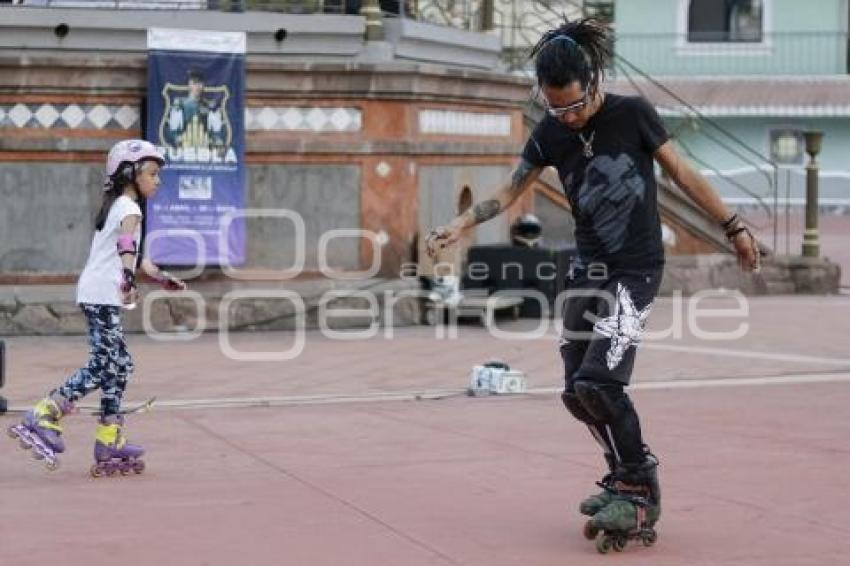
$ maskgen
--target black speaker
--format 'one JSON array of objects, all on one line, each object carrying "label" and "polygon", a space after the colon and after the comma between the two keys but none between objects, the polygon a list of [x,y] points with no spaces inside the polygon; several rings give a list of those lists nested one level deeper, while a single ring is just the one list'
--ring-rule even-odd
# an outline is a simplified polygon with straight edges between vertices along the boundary
[{"label": "black speaker", "polygon": [[[473,246],[469,248],[462,283],[462,289],[485,289],[490,293],[501,290],[532,289],[540,292],[547,300],[550,317],[553,313],[555,299],[564,289],[571,258],[575,256],[575,248],[562,248],[558,249],[538,247],[532,248],[499,244]],[[520,316],[526,318],[540,318],[543,314],[543,307],[538,299],[529,297],[524,300],[520,310]]]}]

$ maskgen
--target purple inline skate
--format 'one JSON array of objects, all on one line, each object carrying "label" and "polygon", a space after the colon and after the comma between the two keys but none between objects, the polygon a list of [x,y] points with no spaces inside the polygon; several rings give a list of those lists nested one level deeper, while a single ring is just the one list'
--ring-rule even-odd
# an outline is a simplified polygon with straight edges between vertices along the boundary
[{"label": "purple inline skate", "polygon": [[6,433],[12,438],[18,440],[21,448],[31,450],[34,458],[38,460],[43,460],[47,469],[53,471],[59,467],[59,461],[56,455],[65,451],[65,445],[61,435],[63,430],[59,423],[62,418],[73,410],[73,405],[67,400],[58,400],[48,397],[38,402],[25,416],[20,423],[9,428]]},{"label": "purple inline skate", "polygon": [[112,476],[118,473],[126,475],[132,472],[140,474],[145,470],[145,464],[141,458],[144,454],[144,449],[140,446],[128,443],[123,434],[124,419],[123,415],[116,415],[99,420],[97,426],[94,453],[95,463],[91,468],[90,472],[93,477]]}]

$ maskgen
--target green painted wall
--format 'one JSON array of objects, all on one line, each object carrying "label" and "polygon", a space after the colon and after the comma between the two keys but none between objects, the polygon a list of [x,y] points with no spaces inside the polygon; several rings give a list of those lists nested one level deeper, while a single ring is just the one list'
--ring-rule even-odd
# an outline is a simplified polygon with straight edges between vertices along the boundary
[{"label": "green painted wall", "polygon": [[751,75],[846,74],[848,70],[848,0],[817,0],[815,10],[811,3],[793,0],[763,0],[765,41],[761,44],[721,43],[695,45],[686,42],[687,0],[620,0],[616,6],[617,53],[653,75]]},{"label": "green painted wall", "polygon": [[[850,172],[848,167],[850,152],[850,119],[720,118],[715,120],[720,126],[766,157],[769,155],[769,133],[771,129],[785,127],[819,130],[824,131],[823,148],[818,160],[823,174],[820,195],[825,200],[850,202]],[[666,119],[668,130],[674,133],[681,152],[685,154],[685,145],[701,162],[693,161],[693,165],[698,169],[716,169],[726,173],[736,171],[730,177],[744,185],[748,190],[766,198],[772,198],[772,190],[764,175],[752,170],[754,165],[768,165],[730,141],[715,129],[705,125],[695,129],[689,124],[676,119]],[[801,199],[805,196],[804,165],[784,167],[793,171],[790,176],[780,175],[780,198],[784,199],[789,178],[791,199]],[[714,178],[714,183],[724,198],[743,198],[749,195],[734,184]],[[746,158],[733,154],[711,138],[719,139]]]},{"label": "green painted wall", "polygon": [[615,26],[618,34],[638,34],[645,33],[672,34],[676,32],[676,22],[678,6],[681,0],[617,0],[615,7]]}]

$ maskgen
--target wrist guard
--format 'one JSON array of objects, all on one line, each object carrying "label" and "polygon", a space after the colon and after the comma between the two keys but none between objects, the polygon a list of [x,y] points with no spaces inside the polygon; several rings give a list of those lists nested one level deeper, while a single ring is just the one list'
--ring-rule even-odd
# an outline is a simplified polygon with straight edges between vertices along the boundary
[{"label": "wrist guard", "polygon": [[123,293],[128,293],[136,289],[136,279],[135,274],[132,269],[124,267],[122,273],[122,280],[120,288]]}]

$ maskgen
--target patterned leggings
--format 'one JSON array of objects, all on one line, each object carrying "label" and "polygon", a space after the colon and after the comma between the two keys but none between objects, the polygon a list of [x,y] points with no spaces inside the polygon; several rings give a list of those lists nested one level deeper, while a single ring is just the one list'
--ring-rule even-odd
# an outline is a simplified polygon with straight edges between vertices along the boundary
[{"label": "patterned leggings", "polygon": [[70,376],[63,385],[54,391],[73,402],[97,389],[102,389],[101,408],[104,416],[116,415],[119,411],[127,381],[134,368],[132,360],[125,343],[120,317],[120,307],[107,305],[80,304],[87,321],[90,348],[88,366],[79,369]]}]

